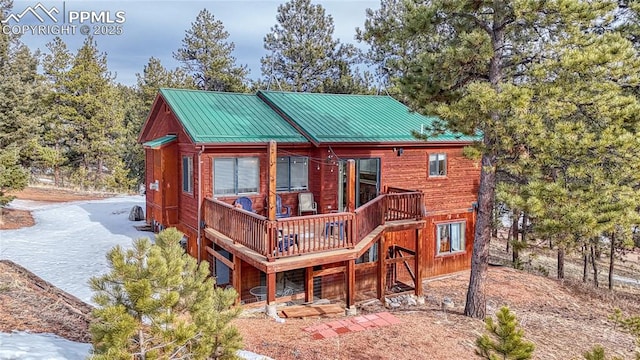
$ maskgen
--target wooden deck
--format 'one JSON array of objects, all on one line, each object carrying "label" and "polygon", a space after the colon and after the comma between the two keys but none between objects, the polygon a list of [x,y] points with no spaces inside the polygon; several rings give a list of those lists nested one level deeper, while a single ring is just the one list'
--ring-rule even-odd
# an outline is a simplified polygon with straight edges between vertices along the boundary
[{"label": "wooden deck", "polygon": [[[357,259],[367,250],[372,243],[376,241],[387,231],[393,231],[422,228],[425,224],[425,220],[398,220],[386,222],[384,225],[379,226],[371,232],[361,241],[354,247],[349,249],[339,248],[309,253],[303,253],[296,256],[283,257],[275,261],[243,245],[218,231],[211,228],[205,229],[205,236],[214,243],[228,250],[235,254],[241,259],[256,268],[268,274],[312,266],[328,264],[340,261]],[[215,250],[207,246],[207,252],[216,257]],[[233,263],[228,266],[233,269]]]},{"label": "wooden deck", "polygon": [[204,215],[206,234],[213,241],[223,241],[219,244],[227,249],[230,245],[247,253],[254,253],[260,256],[255,258],[271,262],[292,257],[298,259],[302,256],[312,256],[316,254],[325,254],[319,256],[326,256],[328,251],[351,250],[346,252],[355,254],[366,249],[366,245],[377,238],[383,230],[392,228],[396,230],[424,227],[424,217],[423,194],[419,192],[381,194],[373,200],[358,208],[353,212],[332,213],[293,217],[275,220],[269,220],[265,217],[251,212],[236,208],[224,202],[209,198],[205,200]]}]

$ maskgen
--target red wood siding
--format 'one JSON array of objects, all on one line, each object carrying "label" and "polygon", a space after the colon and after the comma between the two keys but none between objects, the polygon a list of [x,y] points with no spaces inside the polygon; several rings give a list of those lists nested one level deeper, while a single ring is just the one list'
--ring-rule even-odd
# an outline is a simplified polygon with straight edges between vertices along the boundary
[{"label": "red wood siding", "polygon": [[[470,268],[473,245],[475,222],[475,212],[453,214],[439,215],[427,217],[427,223],[422,232],[423,236],[425,254],[423,263],[423,277],[426,278],[458,271]],[[437,255],[436,242],[436,230],[438,224],[452,222],[460,222],[465,221],[465,251],[446,255]]]},{"label": "red wood siding", "polygon": [[[462,146],[455,147],[440,147],[404,148],[401,156],[397,156],[392,147],[386,148],[359,149],[343,148],[337,148],[333,149],[340,159],[359,158],[379,158],[381,162],[381,187],[389,186],[421,191],[425,193],[425,205],[428,213],[433,212],[462,210],[470,208],[477,198],[480,170],[478,162],[465,158],[462,153]],[[428,176],[428,160],[431,153],[447,153],[447,176],[435,178]],[[333,183],[337,185],[337,175],[329,173],[325,177],[325,186],[329,186]]]}]

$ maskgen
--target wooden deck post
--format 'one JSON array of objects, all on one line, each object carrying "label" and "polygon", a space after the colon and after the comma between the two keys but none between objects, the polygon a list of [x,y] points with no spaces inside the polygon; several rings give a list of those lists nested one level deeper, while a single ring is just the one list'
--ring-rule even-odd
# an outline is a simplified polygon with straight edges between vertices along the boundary
[{"label": "wooden deck post", "polygon": [[422,264],[422,258],[424,255],[424,243],[421,238],[422,236],[422,229],[416,229],[415,260],[415,296],[423,296],[422,277],[423,273]]},{"label": "wooden deck post", "polygon": [[313,271],[313,267],[306,267],[305,270],[305,302],[309,303],[314,301],[314,290]]},{"label": "wooden deck post", "polygon": [[272,140],[269,142],[268,155],[268,188],[267,199],[268,203],[267,212],[267,216],[269,220],[274,221],[276,220],[276,180],[277,158],[277,146],[276,141]]},{"label": "wooden deck post", "polygon": [[354,305],[355,295],[355,259],[346,261],[346,306],[348,311]]},{"label": "wooden deck post", "polygon": [[380,237],[378,248],[378,281],[377,296],[384,305],[385,292],[386,284],[386,262],[385,264],[386,257],[385,238],[385,234]]},{"label": "wooden deck post", "polygon": [[272,273],[267,273],[267,296],[266,300],[268,306],[274,302],[275,302],[276,294],[276,273],[274,272]]},{"label": "wooden deck post", "polygon": [[356,181],[355,160],[349,159],[346,163],[347,187],[346,192],[347,202],[347,207],[346,212],[354,212],[356,201],[355,203],[356,198],[355,189]]},{"label": "wooden deck post", "polygon": [[235,253],[233,256],[233,266],[232,285],[238,294],[238,297],[237,302],[239,302],[241,298],[242,291],[241,286],[241,260]]}]

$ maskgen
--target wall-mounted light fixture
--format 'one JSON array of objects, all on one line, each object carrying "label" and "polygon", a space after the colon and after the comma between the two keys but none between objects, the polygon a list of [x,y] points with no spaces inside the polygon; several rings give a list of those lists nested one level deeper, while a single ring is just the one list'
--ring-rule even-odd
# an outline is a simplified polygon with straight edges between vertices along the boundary
[{"label": "wall-mounted light fixture", "polygon": [[404,152],[403,148],[398,148],[396,152],[397,156],[401,156],[403,153]]}]

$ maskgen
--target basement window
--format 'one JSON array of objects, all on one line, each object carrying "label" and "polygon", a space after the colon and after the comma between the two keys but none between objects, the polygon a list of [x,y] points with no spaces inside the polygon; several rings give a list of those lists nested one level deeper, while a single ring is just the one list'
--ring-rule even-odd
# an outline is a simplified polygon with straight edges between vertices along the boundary
[{"label": "basement window", "polygon": [[439,177],[447,175],[447,168],[446,164],[447,160],[446,158],[446,154],[443,153],[439,154],[429,154],[429,177]]},{"label": "basement window", "polygon": [[437,255],[444,255],[457,252],[461,252],[465,250],[465,222],[458,222],[454,223],[439,224],[436,229],[437,249]]}]

